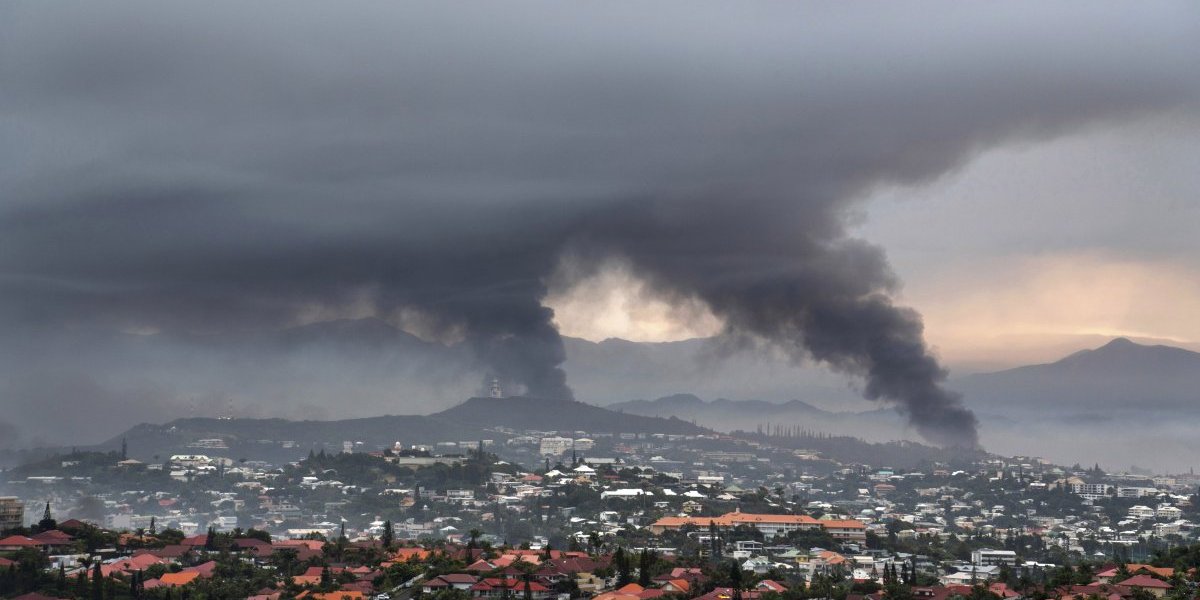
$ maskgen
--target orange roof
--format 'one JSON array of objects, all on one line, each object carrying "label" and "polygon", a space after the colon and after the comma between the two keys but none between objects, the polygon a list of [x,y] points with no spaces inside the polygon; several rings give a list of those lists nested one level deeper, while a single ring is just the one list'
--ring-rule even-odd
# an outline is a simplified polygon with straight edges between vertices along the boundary
[{"label": "orange roof", "polygon": [[593,600],[642,600],[637,594],[624,594],[614,591],[609,591],[593,597]]},{"label": "orange roof", "polygon": [[679,591],[686,593],[690,591],[690,585],[688,581],[684,579],[674,579],[667,582],[670,585]]},{"label": "orange roof", "polygon": [[[1146,564],[1130,563],[1125,565],[1128,572],[1134,574],[1143,571],[1163,577],[1170,578],[1174,573],[1173,569],[1165,567],[1156,567]],[[1099,577],[1114,577],[1117,573],[1120,567],[1114,567],[1098,574]]]},{"label": "orange roof", "polygon": [[107,576],[115,572],[122,573],[137,570],[144,570],[150,566],[155,564],[159,564],[163,562],[159,557],[148,553],[138,555],[109,564],[102,565],[101,569],[103,575]]},{"label": "orange roof", "polygon": [[318,540],[290,539],[285,539],[281,540],[276,540],[272,542],[272,546],[283,547],[305,547],[312,550],[321,550],[325,543],[325,542]]},{"label": "orange roof", "polygon": [[853,529],[865,529],[865,524],[860,521],[850,519],[852,520],[821,520],[820,522],[823,527],[830,528]]},{"label": "orange roof", "polygon": [[328,593],[315,593],[310,595],[309,597],[319,600],[364,600],[365,596],[361,591],[342,590]]},{"label": "orange roof", "polygon": [[430,551],[423,548],[415,547],[407,547],[405,548],[399,548],[393,552],[393,559],[399,561],[406,561],[415,558],[423,560],[428,558],[430,555]]},{"label": "orange roof", "polygon": [[819,520],[807,515],[784,515],[732,512],[716,517],[664,517],[655,522],[652,526],[675,528],[691,525],[699,527],[706,527],[711,523],[721,527],[728,527],[749,524],[809,525],[831,528],[866,528],[862,522],[855,520]]},{"label": "orange roof", "polygon": [[836,552],[830,551],[821,551],[818,556],[819,558],[829,564],[833,565],[845,563],[847,561],[846,557]]},{"label": "orange roof", "polygon": [[193,581],[199,577],[200,573],[196,571],[183,571],[174,573],[165,573],[159,578],[162,584],[174,586],[185,585]]},{"label": "orange roof", "polygon": [[620,594],[636,594],[640,592],[644,591],[644,587],[636,583],[630,583],[614,591]]}]

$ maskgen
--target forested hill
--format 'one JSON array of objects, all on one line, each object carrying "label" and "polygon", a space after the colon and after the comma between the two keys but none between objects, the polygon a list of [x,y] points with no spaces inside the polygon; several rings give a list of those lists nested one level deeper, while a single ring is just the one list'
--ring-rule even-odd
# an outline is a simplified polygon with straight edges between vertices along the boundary
[{"label": "forested hill", "polygon": [[796,429],[777,436],[764,433],[739,431],[733,433],[736,437],[782,448],[811,450],[819,453],[825,458],[845,464],[864,464],[876,467],[887,467],[907,469],[925,468],[933,463],[942,463],[952,467],[960,464],[965,468],[975,461],[988,455],[984,450],[944,449],[908,441],[896,441],[884,443],[872,443],[854,437],[832,435]]},{"label": "forested hill", "polygon": [[476,427],[501,426],[517,430],[563,431],[581,431],[601,433],[634,433],[703,434],[712,432],[707,429],[677,418],[650,417],[618,412],[576,401],[552,400],[528,397],[508,397],[504,398],[473,398],[464,403],[430,416],[435,419]]}]

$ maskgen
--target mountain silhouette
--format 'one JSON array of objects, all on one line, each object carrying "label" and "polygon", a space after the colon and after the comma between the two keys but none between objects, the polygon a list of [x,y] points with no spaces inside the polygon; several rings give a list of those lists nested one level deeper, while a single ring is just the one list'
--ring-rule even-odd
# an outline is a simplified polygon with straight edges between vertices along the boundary
[{"label": "mountain silhouette", "polygon": [[968,404],[980,411],[1003,413],[1009,410],[1065,411],[1200,410],[1200,353],[1172,346],[1139,344],[1126,338],[1116,338],[1103,346],[1074,353],[1052,363],[1027,366],[991,373],[973,375],[956,380],[951,385],[965,393]]}]

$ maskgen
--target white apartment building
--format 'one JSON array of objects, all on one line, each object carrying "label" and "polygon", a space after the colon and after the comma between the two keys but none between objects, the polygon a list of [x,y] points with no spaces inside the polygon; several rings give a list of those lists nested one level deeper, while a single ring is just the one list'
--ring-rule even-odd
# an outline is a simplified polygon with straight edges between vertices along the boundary
[{"label": "white apartment building", "polygon": [[571,450],[574,440],[571,438],[554,436],[541,438],[539,445],[539,453],[544,456],[559,456]]},{"label": "white apartment building", "polygon": [[997,566],[1004,565],[1015,566],[1017,562],[1016,552],[1008,550],[980,549],[972,551],[971,558],[972,564],[978,566]]},{"label": "white apartment building", "polygon": [[1117,488],[1117,496],[1120,498],[1138,498],[1157,495],[1159,491],[1155,488],[1151,487],[1122,486]]},{"label": "white apartment building", "polygon": [[1142,520],[1147,519],[1154,519],[1156,515],[1155,509],[1142,505],[1135,505],[1129,509],[1129,517]]},{"label": "white apartment building", "polygon": [[1108,496],[1113,489],[1113,485],[1102,483],[1075,483],[1070,486],[1073,493],[1089,499],[1099,499]]},{"label": "white apartment building", "polygon": [[1170,505],[1160,505],[1155,512],[1155,517],[1161,519],[1170,519],[1172,520],[1181,518],[1183,513],[1181,509]]}]

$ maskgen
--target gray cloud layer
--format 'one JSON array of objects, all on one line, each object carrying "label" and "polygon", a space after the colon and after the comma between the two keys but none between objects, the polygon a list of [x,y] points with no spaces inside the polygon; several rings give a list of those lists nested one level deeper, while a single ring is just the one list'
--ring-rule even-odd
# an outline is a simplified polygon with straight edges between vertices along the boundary
[{"label": "gray cloud layer", "polygon": [[[1200,51],[1200,11],[1193,2],[1100,6],[1090,3],[966,6],[953,3],[858,7],[835,4],[562,3],[464,6],[384,3],[334,8],[288,2],[178,7],[145,2],[106,6],[11,3],[0,9],[0,321],[13,334],[100,328],[222,332],[286,326],[314,308],[351,305],[366,295],[382,315],[406,308],[429,330],[463,337],[486,368],[535,394],[567,397],[562,345],[540,300],[563,257],[589,266],[619,257],[663,294],[699,298],[728,322],[728,340],[764,340],[865,379],[866,396],[894,403],[927,439],[946,444],[975,444],[975,419],[940,383],[945,373],[925,348],[918,314],[891,303],[897,283],[880,249],[845,234],[856,201],[878,186],[925,182],[960,166],[983,148],[1161,111],[1195,109],[1198,87],[1193,64]],[[69,365],[69,355],[44,358]]]}]

